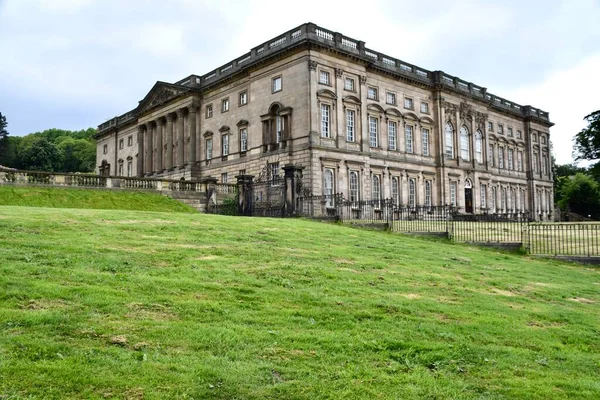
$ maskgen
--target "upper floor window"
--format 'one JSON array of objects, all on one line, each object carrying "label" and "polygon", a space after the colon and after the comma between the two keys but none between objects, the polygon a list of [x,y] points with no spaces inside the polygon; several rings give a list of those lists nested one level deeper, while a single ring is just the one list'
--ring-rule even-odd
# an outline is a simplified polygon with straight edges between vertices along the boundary
[{"label": "upper floor window", "polygon": [[380,200],[381,198],[381,193],[380,176],[378,175],[373,175],[372,182],[372,200]]},{"label": "upper floor window", "polygon": [[242,152],[246,152],[248,149],[248,137],[247,128],[244,128],[240,129],[240,151]]},{"label": "upper floor window", "polygon": [[281,142],[283,137],[284,121],[282,117],[278,114],[277,114],[275,118],[276,126],[276,143],[280,143]]},{"label": "upper floor window", "polygon": [[239,94],[239,105],[242,106],[247,104],[248,100],[248,95],[246,91],[244,91]]},{"label": "upper floor window", "polygon": [[522,137],[522,132],[521,130],[517,130],[516,133],[516,137],[517,139],[521,139]]},{"label": "upper floor window", "polygon": [[421,112],[424,113],[429,113],[429,106],[427,102],[421,102]]},{"label": "upper floor window", "polygon": [[107,154],[108,150],[108,147],[105,143],[103,146],[103,154]]},{"label": "upper floor window", "polygon": [[132,136],[128,136],[128,147],[133,145],[133,138]]},{"label": "upper floor window", "polygon": [[425,206],[430,207],[431,207],[432,203],[432,199],[431,198],[432,192],[431,190],[432,184],[430,180],[426,180],[428,181],[425,181]]},{"label": "upper floor window", "polygon": [[370,147],[378,147],[378,119],[374,117],[370,116],[369,119],[369,141]]},{"label": "upper floor window", "polygon": [[399,181],[397,177],[392,177],[392,198],[394,205],[399,205]]},{"label": "upper floor window", "polygon": [[454,132],[452,124],[448,122],[445,127],[445,153],[448,158],[454,158],[454,142],[453,144],[454,136]]},{"label": "upper floor window", "polygon": [[487,185],[485,184],[481,184],[480,187],[480,207],[483,209],[485,209],[487,204],[486,199]]},{"label": "upper floor window", "polygon": [[425,128],[422,128],[422,152],[423,156],[429,156],[430,151],[429,148],[429,129]]},{"label": "upper floor window", "polygon": [[325,71],[320,71],[319,79],[319,83],[321,84],[330,85],[330,76],[329,72]]},{"label": "upper floor window", "polygon": [[489,144],[488,149],[488,162],[490,166],[494,166],[494,150],[493,152],[494,147],[493,144]]},{"label": "upper floor window", "polygon": [[524,171],[523,170],[522,153],[521,151],[517,151],[517,170],[520,172]]},{"label": "upper floor window", "polygon": [[367,91],[367,98],[373,100],[377,100],[378,96],[377,95],[378,93],[377,88],[371,87],[369,87]]},{"label": "upper floor window", "polygon": [[222,100],[222,104],[221,111],[224,112],[228,112],[229,110],[229,98],[227,98]]},{"label": "upper floor window", "polygon": [[542,145],[546,145],[547,144],[546,139],[546,137],[545,136],[541,136],[541,143]]},{"label": "upper floor window", "polygon": [[394,121],[388,121],[388,139],[389,149],[392,150],[396,150],[397,134],[397,123]]},{"label": "upper floor window", "polygon": [[123,149],[124,147],[124,139],[120,139],[119,142],[119,149]]},{"label": "upper floor window", "polygon": [[227,184],[228,182],[228,176],[227,172],[221,174],[221,183]]},{"label": "upper floor window", "polygon": [[512,127],[508,127],[507,129],[508,131],[508,135],[509,137],[513,137],[513,129]]},{"label": "upper floor window", "polygon": [[353,110],[347,109],[346,112],[346,127],[347,141],[350,142],[354,142],[355,140],[355,111]]},{"label": "upper floor window", "polygon": [[273,93],[278,92],[282,90],[282,77],[280,76],[272,79],[272,91]]},{"label": "upper floor window", "polygon": [[416,182],[415,178],[410,178],[409,181],[409,206],[411,207],[415,207],[416,205]]},{"label": "upper floor window", "polygon": [[213,149],[213,143],[212,138],[207,138],[206,141],[206,158],[207,160],[211,160],[212,159]]},{"label": "upper floor window", "polygon": [[481,131],[477,130],[475,137],[475,147],[476,161],[479,163],[483,163],[482,148],[483,145],[482,140],[482,135]]},{"label": "upper floor window", "polygon": [[503,126],[502,124],[498,124],[498,132],[499,134],[503,134],[504,133],[503,130]]},{"label": "upper floor window", "polygon": [[412,153],[414,152],[413,143],[413,126],[409,125],[405,125],[405,138],[406,152],[408,153]]},{"label": "upper floor window", "polygon": [[493,130],[493,122],[489,121],[488,122],[488,131],[492,132]]},{"label": "upper floor window", "polygon": [[508,168],[509,170],[513,170],[514,168],[514,162],[513,158],[514,150],[509,148],[507,156],[508,156]]},{"label": "upper floor window", "polygon": [[222,156],[228,156],[229,154],[229,134],[226,134],[222,135]]},{"label": "upper floor window", "polygon": [[206,118],[211,118],[213,115],[213,108],[212,104],[210,104],[206,106]]},{"label": "upper floor window", "polygon": [[534,133],[531,135],[532,139],[533,142],[537,142],[537,135]]},{"label": "upper floor window", "polygon": [[501,170],[502,169],[504,168],[504,148],[502,147],[498,147],[498,166]]},{"label": "upper floor window", "polygon": [[460,137],[461,157],[462,159],[468,161],[470,160],[469,143],[469,137],[467,128],[463,125],[460,130]]},{"label": "upper floor window", "polygon": [[395,93],[389,92],[387,92],[386,95],[386,103],[391,105],[395,105],[396,103],[396,97]]},{"label": "upper floor window", "polygon": [[411,98],[405,97],[404,102],[404,108],[407,109],[413,109],[413,99]]},{"label": "upper floor window", "polygon": [[128,161],[127,164],[127,177],[131,177],[132,175],[133,168],[133,164],[132,161]]},{"label": "upper floor window", "polygon": [[354,79],[347,77],[346,76],[344,83],[344,89],[350,91],[355,91],[355,83]]},{"label": "upper floor window", "polygon": [[331,137],[330,132],[330,106],[327,104],[323,104],[322,102],[321,107],[321,136],[325,138],[329,138]]}]

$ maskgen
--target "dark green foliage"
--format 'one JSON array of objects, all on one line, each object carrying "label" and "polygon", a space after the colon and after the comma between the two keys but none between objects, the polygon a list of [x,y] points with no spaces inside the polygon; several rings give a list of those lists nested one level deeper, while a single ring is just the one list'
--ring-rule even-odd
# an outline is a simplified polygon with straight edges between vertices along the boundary
[{"label": "dark green foliage", "polygon": [[0,165],[4,164],[6,157],[6,153],[8,149],[8,140],[7,121],[5,116],[0,112]]},{"label": "dark green foliage", "polygon": [[574,149],[578,160],[596,160],[600,159],[600,109],[588,115],[584,118],[588,123],[588,127],[579,132],[575,137],[575,142]]},{"label": "dark green foliage", "polygon": [[589,216],[594,219],[600,219],[600,193],[598,183],[589,175],[582,173],[576,173],[575,175],[565,178],[561,185],[558,203],[561,209],[573,212],[585,216]]},{"label": "dark green foliage", "polygon": [[[95,166],[96,144],[93,135],[97,132],[93,128],[77,131],[62,130],[53,128],[45,131],[33,133],[22,137],[8,137],[3,150],[0,154],[0,164],[17,169],[62,172],[92,172]],[[0,141],[0,151],[2,150],[1,145],[3,141]]]}]

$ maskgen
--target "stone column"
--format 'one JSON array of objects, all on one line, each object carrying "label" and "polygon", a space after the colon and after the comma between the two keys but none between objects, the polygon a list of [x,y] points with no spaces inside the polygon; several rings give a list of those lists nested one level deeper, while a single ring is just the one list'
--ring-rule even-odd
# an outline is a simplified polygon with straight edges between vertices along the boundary
[{"label": "stone column", "polygon": [[153,159],[153,143],[152,139],[153,131],[152,125],[149,123],[146,125],[145,140],[145,147],[146,151],[145,158],[145,163],[144,172],[147,174],[151,174],[153,170],[153,165],[152,161]]},{"label": "stone column", "polygon": [[184,120],[185,108],[177,109],[177,167],[184,167],[184,152],[185,146],[184,139],[185,141],[184,134]]},{"label": "stone column", "polygon": [[166,162],[165,169],[173,169],[173,114],[167,114],[166,119],[167,123],[166,124],[166,142],[167,146],[166,153]]},{"label": "stone column", "polygon": [[138,136],[137,134],[138,148],[137,169],[136,174],[139,176],[143,176],[144,172],[144,151],[145,153],[144,144],[144,133],[145,125],[139,125],[138,128]]},{"label": "stone column", "polygon": [[303,167],[300,167],[292,165],[287,165],[283,167],[284,173],[285,195],[285,201],[284,216],[291,216],[296,214],[296,208],[299,194],[297,190],[297,183],[298,179],[301,179]]},{"label": "stone column", "polygon": [[237,180],[238,200],[238,214],[244,216],[250,216],[252,213],[252,202],[253,198],[252,193],[252,186],[254,175],[236,175]]},{"label": "stone column", "polygon": [[190,163],[194,163],[197,161],[196,146],[197,135],[196,128],[196,120],[197,106],[193,103],[188,107],[189,113],[188,118],[190,139],[189,146],[189,155],[188,160]]},{"label": "stone column", "polygon": [[155,155],[156,159],[155,170],[157,171],[161,171],[164,169],[163,158],[163,123],[161,118],[156,120],[156,135],[155,133],[156,141],[156,151]]}]

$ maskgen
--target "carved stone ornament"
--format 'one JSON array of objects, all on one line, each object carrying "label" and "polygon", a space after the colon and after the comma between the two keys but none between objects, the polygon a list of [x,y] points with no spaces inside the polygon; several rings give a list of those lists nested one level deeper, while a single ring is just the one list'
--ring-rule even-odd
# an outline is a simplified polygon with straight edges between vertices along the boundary
[{"label": "carved stone ornament", "polygon": [[171,90],[165,89],[161,89],[152,99],[150,103],[150,107],[164,102],[168,100],[173,97],[174,97],[175,93]]},{"label": "carved stone ornament", "polygon": [[452,103],[451,103],[444,101],[443,104],[444,109],[446,114],[455,114],[455,113],[458,108],[458,106]]},{"label": "carved stone ornament", "polygon": [[464,102],[462,102],[461,104],[460,102],[460,107],[459,111],[461,119],[467,121],[472,121],[473,117],[473,111],[472,106]]},{"label": "carved stone ornament", "polygon": [[367,77],[365,76],[360,76],[360,83],[362,84],[366,84],[367,81]]},{"label": "carved stone ornament", "polygon": [[309,71],[315,71],[317,67],[318,63],[316,61],[310,60],[309,59],[308,64]]},{"label": "carved stone ornament", "polygon": [[335,73],[337,77],[341,77],[343,74],[343,70],[340,68],[336,68],[335,71]]},{"label": "carved stone ornament", "polygon": [[485,123],[488,117],[488,115],[484,113],[479,112],[475,112],[475,121],[478,128],[484,130],[485,126]]}]

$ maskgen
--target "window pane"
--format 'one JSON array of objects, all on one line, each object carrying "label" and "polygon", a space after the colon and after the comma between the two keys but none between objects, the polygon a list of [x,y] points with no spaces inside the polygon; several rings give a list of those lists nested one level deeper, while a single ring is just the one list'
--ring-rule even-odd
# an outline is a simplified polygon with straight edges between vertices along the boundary
[{"label": "window pane", "polygon": [[347,110],[346,113],[346,119],[347,137],[347,141],[352,142],[356,141],[355,140],[355,132],[354,128],[355,116],[355,111],[351,110]]},{"label": "window pane", "polygon": [[406,152],[409,153],[413,153],[413,127],[409,125],[406,125],[405,130],[405,134]]},{"label": "window pane", "polygon": [[321,133],[322,137],[327,138],[331,137],[330,136],[330,106],[326,104],[321,104]]},{"label": "window pane", "polygon": [[369,130],[370,134],[369,138],[370,146],[373,147],[377,147],[378,145],[378,119],[374,117],[369,117]]},{"label": "window pane", "polygon": [[429,130],[423,127],[422,132],[422,154],[425,156],[429,156]]},{"label": "window pane", "polygon": [[388,124],[389,150],[396,150],[396,130],[397,126],[396,122],[392,121],[389,121]]}]

